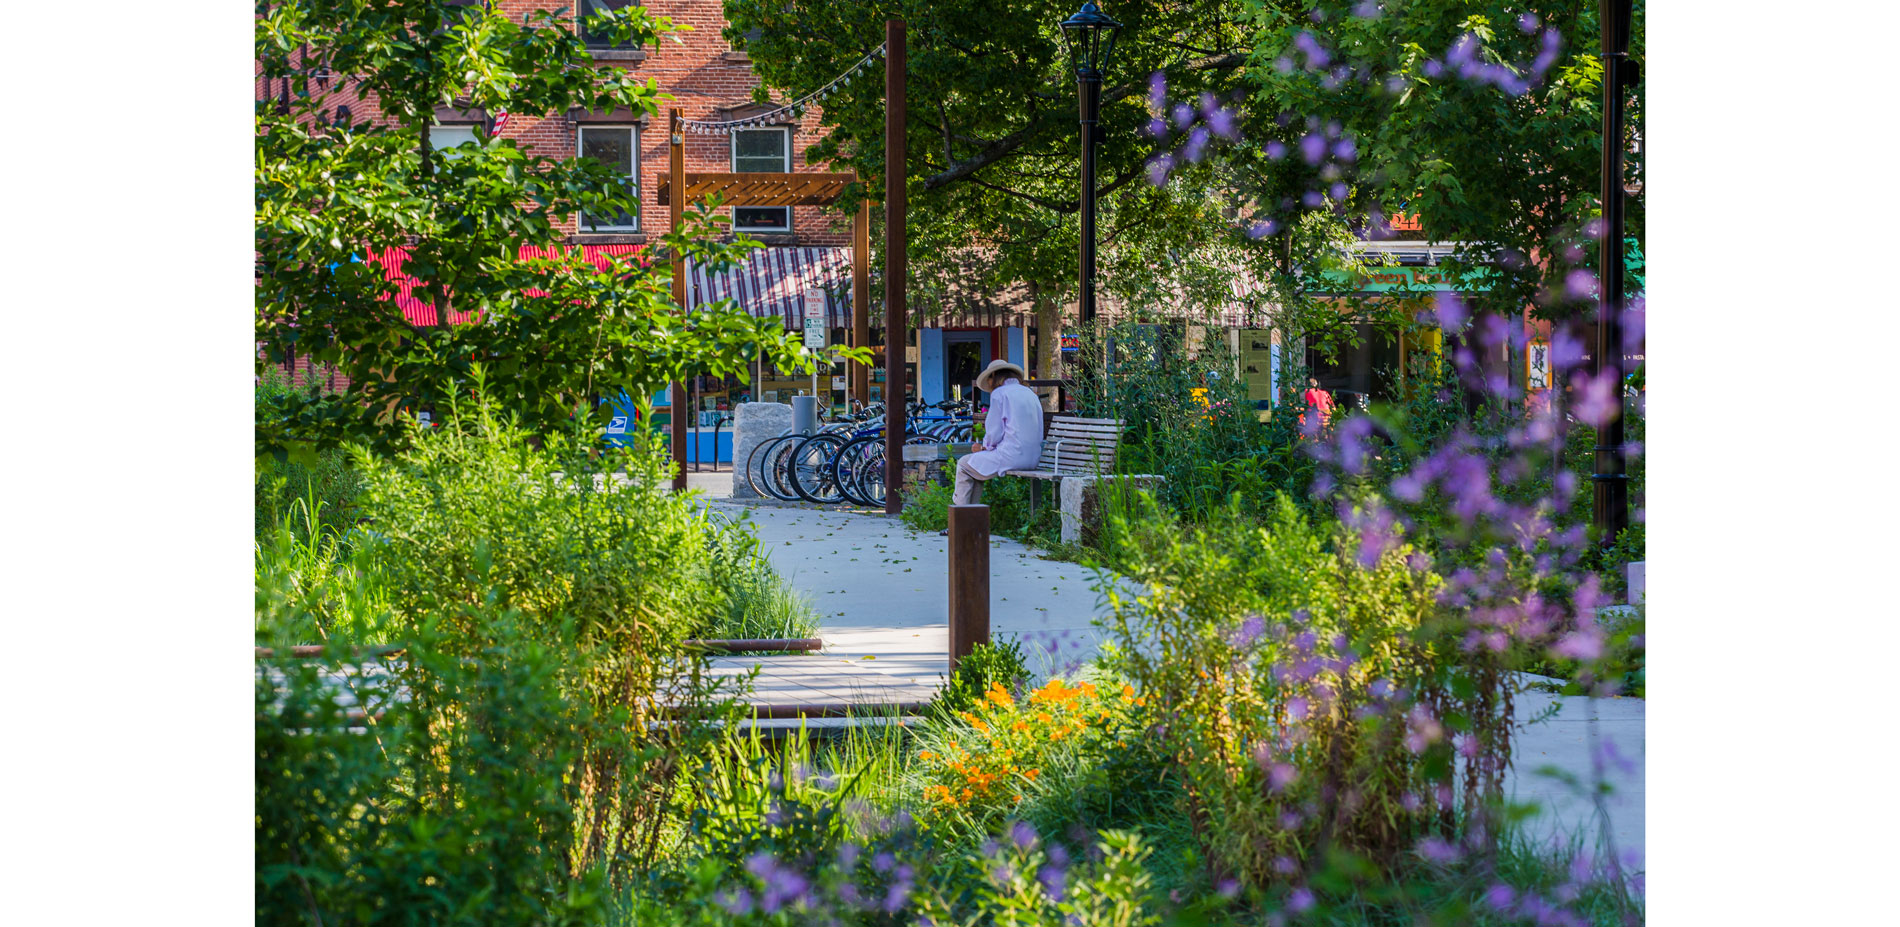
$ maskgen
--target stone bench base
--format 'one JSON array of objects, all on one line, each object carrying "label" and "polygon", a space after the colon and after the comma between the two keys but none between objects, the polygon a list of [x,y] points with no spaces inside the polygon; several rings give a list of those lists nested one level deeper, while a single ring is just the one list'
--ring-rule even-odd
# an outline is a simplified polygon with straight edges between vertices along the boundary
[{"label": "stone bench base", "polygon": [[1101,476],[1065,475],[1060,477],[1060,537],[1063,542],[1093,546],[1098,542],[1103,521],[1101,494],[1104,489],[1152,490],[1163,484],[1163,477],[1157,475],[1134,474]]}]

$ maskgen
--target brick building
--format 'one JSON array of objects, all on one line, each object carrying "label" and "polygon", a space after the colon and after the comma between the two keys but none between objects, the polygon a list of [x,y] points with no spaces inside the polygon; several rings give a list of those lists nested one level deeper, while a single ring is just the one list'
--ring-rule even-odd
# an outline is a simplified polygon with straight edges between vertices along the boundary
[{"label": "brick building", "polygon": [[[747,55],[723,36],[726,24],[721,0],[652,0],[644,5],[651,14],[691,27],[653,47],[629,48],[589,42],[597,66],[626,68],[635,77],[653,79],[667,99],[657,117],[629,112],[572,112],[544,117],[513,114],[495,131],[495,115],[478,109],[438,107],[431,139],[433,149],[447,149],[488,132],[550,157],[585,155],[623,168],[642,195],[638,214],[572,217],[562,228],[564,246],[579,246],[588,254],[624,254],[660,240],[667,230],[668,212],[657,196],[668,167],[667,107],[677,107],[685,119],[718,122],[749,118],[776,108],[753,103],[752,93],[759,84]],[[833,327],[849,326],[850,215],[826,206],[727,207],[733,229],[770,246],[718,290],[732,293],[757,315],[782,315],[788,327],[797,327],[798,301],[807,287],[822,287],[831,295]],[[820,137],[819,114],[814,106],[795,119],[788,117],[722,134],[687,133],[684,137],[685,169],[690,172],[798,172],[827,170],[806,161],[803,153]],[[628,6],[629,0],[490,0],[516,22],[532,10],[566,9],[572,23],[591,8]],[[333,99],[356,121],[378,118],[374,101],[349,92],[346,75]],[[435,324],[434,309],[405,297],[399,301],[417,324]],[[288,95],[287,81],[270,81],[257,77],[258,99]],[[392,274],[400,272],[400,249],[387,256]],[[301,377],[308,364],[295,358],[287,366]],[[695,292],[706,285],[704,274],[695,274]],[[711,294],[691,293],[688,301],[696,304]]]}]

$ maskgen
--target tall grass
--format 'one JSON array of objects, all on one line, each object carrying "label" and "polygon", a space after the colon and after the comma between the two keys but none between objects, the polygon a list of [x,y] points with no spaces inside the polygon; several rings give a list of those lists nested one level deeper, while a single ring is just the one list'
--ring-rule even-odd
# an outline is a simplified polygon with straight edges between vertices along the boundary
[{"label": "tall grass", "polygon": [[727,592],[724,609],[708,618],[702,637],[751,639],[800,638],[816,636],[819,617],[809,598],[790,586],[763,555],[759,541],[747,523],[712,512],[708,515],[713,528],[709,542],[713,581]]},{"label": "tall grass", "polygon": [[361,646],[391,642],[394,623],[387,577],[374,552],[374,536],[358,528],[344,534],[323,523],[326,506],[312,486],[304,497],[292,500],[285,513],[254,541],[255,612],[254,631],[260,641],[281,644],[337,643]]}]

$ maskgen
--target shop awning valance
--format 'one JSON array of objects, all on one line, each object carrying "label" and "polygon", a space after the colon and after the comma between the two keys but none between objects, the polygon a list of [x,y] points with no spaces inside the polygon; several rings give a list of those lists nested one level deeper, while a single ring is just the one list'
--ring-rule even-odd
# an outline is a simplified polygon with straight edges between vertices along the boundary
[{"label": "shop awning valance", "polygon": [[[409,323],[421,327],[430,327],[439,323],[436,307],[411,294],[421,283],[402,269],[409,256],[406,249],[397,247],[370,250],[369,263],[381,268],[386,278],[398,288],[395,301]],[[578,246],[582,255],[597,267],[606,268],[611,257],[638,254],[644,245],[620,244],[583,245]],[[518,254],[523,260],[555,256],[557,246],[527,246],[520,247]],[[462,324],[474,317],[472,312],[451,310],[450,324]],[[529,289],[527,296],[545,295]]]},{"label": "shop awning valance", "polygon": [[848,247],[770,247],[751,253],[744,264],[726,272],[713,272],[696,263],[689,265],[687,281],[688,304],[694,309],[719,299],[730,298],[757,317],[779,317],[790,331],[803,327],[805,291],[818,288],[826,294],[828,328],[851,326],[851,253]]}]

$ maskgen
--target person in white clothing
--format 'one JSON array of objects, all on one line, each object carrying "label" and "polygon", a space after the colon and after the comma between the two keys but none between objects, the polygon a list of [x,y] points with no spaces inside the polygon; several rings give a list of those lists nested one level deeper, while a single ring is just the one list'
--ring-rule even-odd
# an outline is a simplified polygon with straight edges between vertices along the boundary
[{"label": "person in white clothing", "polygon": [[1020,382],[1028,376],[1021,366],[999,359],[989,364],[975,379],[975,388],[991,393],[983,441],[957,462],[953,504],[974,504],[981,499],[981,483],[1009,470],[1034,469],[1040,460],[1043,439],[1042,404],[1039,396]]}]

